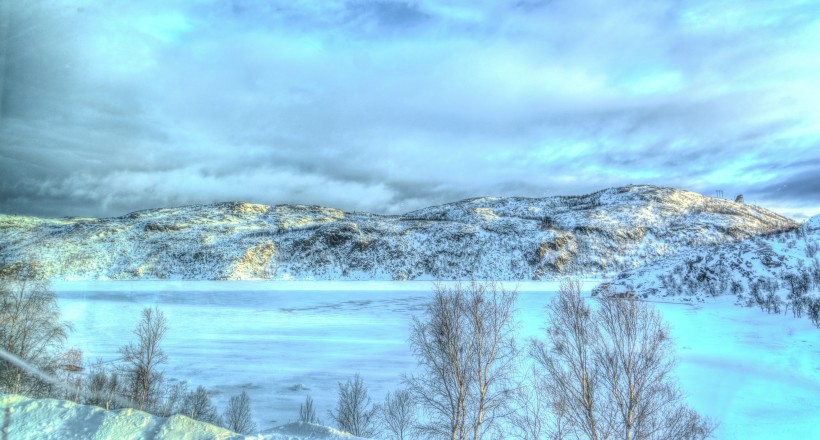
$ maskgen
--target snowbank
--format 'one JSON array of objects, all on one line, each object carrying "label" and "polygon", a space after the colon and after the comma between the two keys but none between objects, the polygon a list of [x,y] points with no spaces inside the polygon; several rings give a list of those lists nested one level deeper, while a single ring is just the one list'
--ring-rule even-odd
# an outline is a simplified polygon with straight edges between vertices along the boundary
[{"label": "snowbank", "polygon": [[805,222],[802,227],[807,232],[811,232],[820,231],[820,215],[815,215]]},{"label": "snowbank", "polygon": [[254,436],[242,436],[222,428],[178,415],[167,418],[156,417],[138,410],[124,409],[108,411],[96,406],[82,405],[67,401],[51,399],[34,399],[17,395],[1,395],[0,400],[0,412],[8,415],[7,433],[9,438],[17,440],[131,439],[178,440],[238,440],[242,439],[273,440],[332,439],[356,439],[348,434],[318,425],[295,423],[275,428]]}]

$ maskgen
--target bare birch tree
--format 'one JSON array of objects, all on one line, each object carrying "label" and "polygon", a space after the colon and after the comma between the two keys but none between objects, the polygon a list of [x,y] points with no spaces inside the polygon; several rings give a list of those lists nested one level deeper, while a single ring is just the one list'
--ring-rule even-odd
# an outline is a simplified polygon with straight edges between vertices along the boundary
[{"label": "bare birch tree", "polygon": [[[596,315],[601,337],[595,347],[596,362],[602,367],[601,383],[609,398],[612,409],[612,436],[625,439],[705,438],[713,430],[712,423],[684,405],[682,394],[679,390],[672,374],[675,363],[673,343],[668,326],[659,313],[646,303],[630,298],[607,297],[602,299]],[[699,438],[699,433],[706,434]]]},{"label": "bare birch tree", "polygon": [[[61,365],[62,349],[71,328],[69,324],[60,320],[60,313],[54,293],[50,290],[45,279],[34,264],[17,264],[0,269],[0,349],[14,356],[45,373],[53,376]],[[44,397],[50,393],[51,385],[16,365],[4,360],[0,360],[0,392],[23,394],[33,397]]]},{"label": "bare birch tree", "polygon": [[497,426],[495,422],[512,396],[514,388],[511,380],[515,371],[516,348],[513,337],[515,301],[518,294],[514,291],[506,291],[493,283],[472,282],[467,286],[457,284],[451,288],[436,284],[433,300],[427,306],[425,320],[414,318],[410,342],[421,372],[406,379],[413,397],[420,405],[426,416],[426,422],[417,426],[421,435],[432,438],[479,439]]},{"label": "bare birch tree", "polygon": [[373,405],[371,399],[360,375],[356,375],[343,384],[339,382],[339,395],[335,411],[330,411],[330,415],[340,429],[357,437],[374,437],[376,433],[376,416],[380,408]]},{"label": "bare birch tree", "polygon": [[381,415],[381,422],[384,428],[383,430],[390,439],[395,440],[405,440],[411,438],[411,432],[413,427],[416,423],[417,416],[415,403],[411,394],[408,390],[398,390],[393,393],[388,393],[382,408]]},{"label": "bare birch tree", "polygon": [[658,440],[663,439],[706,439],[714,429],[714,424],[686,406],[672,374],[675,363],[668,326],[657,312],[648,305],[633,298],[606,297],[601,299],[600,306],[594,313],[581,296],[578,281],[563,282],[557,299],[548,307],[550,318],[546,342],[533,342],[531,352],[537,365],[543,368],[546,388],[554,403],[563,402],[568,430],[574,437],[588,439]]},{"label": "bare birch tree", "polygon": [[183,407],[184,402],[189,392],[186,382],[178,382],[174,384],[165,383],[164,398],[162,401],[161,406],[157,409],[156,414],[162,417],[168,417],[177,414],[184,414],[185,411]]},{"label": "bare birch tree", "polygon": [[581,296],[581,286],[579,281],[570,279],[561,282],[558,297],[546,307],[551,320],[547,329],[547,341],[534,341],[531,346],[531,354],[537,365],[543,369],[547,379],[541,382],[546,387],[551,400],[551,405],[563,405],[565,419],[585,438],[596,440],[602,438],[600,434],[603,400],[600,394],[600,367],[595,363],[593,347],[599,338],[598,330],[592,319],[592,312]]},{"label": "bare birch tree", "polygon": [[231,430],[237,433],[246,435],[254,433],[256,426],[252,419],[249,396],[243,390],[241,394],[231,397],[223,416],[223,420],[226,428]]},{"label": "bare birch tree", "polygon": [[[515,396],[515,411],[511,413],[508,437],[523,440],[537,440],[547,438],[555,440],[560,440],[567,438],[565,418],[566,404],[560,400],[554,400],[552,395],[547,392],[547,387],[543,375],[534,367],[528,368],[519,381],[519,387]],[[552,417],[544,417],[550,413]]]},{"label": "bare birch tree", "polygon": [[211,401],[210,397],[206,389],[200,385],[193,391],[188,393],[185,397],[181,405],[182,411],[181,413],[195,420],[220,426],[223,424],[221,419],[218,414],[216,408]]},{"label": "bare birch tree", "polygon": [[153,308],[144,308],[142,312],[142,318],[134,331],[137,338],[137,342],[132,342],[120,348],[126,381],[127,393],[128,398],[140,409],[148,409],[157,400],[163,378],[163,373],[160,369],[161,364],[167,363],[167,356],[160,346],[167,332],[167,324],[165,316],[158,308]]}]

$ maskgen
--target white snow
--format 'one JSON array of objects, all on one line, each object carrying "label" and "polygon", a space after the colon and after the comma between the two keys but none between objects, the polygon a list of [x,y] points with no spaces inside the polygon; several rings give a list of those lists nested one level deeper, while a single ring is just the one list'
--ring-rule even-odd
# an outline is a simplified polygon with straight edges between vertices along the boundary
[{"label": "white snow", "polygon": [[0,411],[5,412],[8,407],[10,421],[7,431],[10,439],[29,440],[142,439],[171,440],[200,440],[211,439],[222,440],[243,438],[236,434],[224,429],[211,425],[194,421],[184,416],[174,416],[166,419],[155,417],[144,412],[130,409],[107,411],[95,406],[79,405],[72,402],[52,399],[31,399],[26,397],[13,395],[2,395],[0,399]]},{"label": "white snow", "polygon": [[[469,281],[365,281],[315,281],[293,280],[287,281],[247,280],[239,282],[235,281],[187,280],[168,281],[162,280],[58,280],[50,283],[52,290],[60,292],[193,292],[201,291],[224,292],[240,291],[245,292],[265,292],[334,291],[340,292],[393,291],[422,292],[429,291],[434,282],[447,287],[460,283],[466,285]],[[497,281],[499,288],[514,289],[520,292],[527,291],[556,291],[561,281]],[[586,281],[589,285],[604,281],[604,278],[588,278]]]},{"label": "white snow", "polygon": [[820,231],[820,215],[815,215],[805,222],[802,227],[808,232],[816,232]]},{"label": "white snow", "polygon": [[243,436],[222,428],[193,420],[185,416],[177,415],[166,418],[156,417],[141,411],[130,409],[123,409],[107,411],[95,406],[80,405],[70,401],[50,399],[36,399],[15,395],[0,395],[0,415],[8,413],[9,421],[7,429],[8,438],[16,440],[108,440],[116,439],[147,440],[269,440],[345,439],[354,440],[358,438],[324,426],[305,423],[293,423],[268,430],[257,435]]},{"label": "white snow", "polygon": [[[294,421],[306,394],[315,398],[318,416],[327,423],[327,410],[335,403],[337,384],[357,372],[361,374],[375,401],[401,385],[401,375],[416,368],[407,343],[411,315],[419,314],[430,295],[430,282],[424,290],[404,290],[404,283],[378,284],[378,290],[352,290],[344,283],[304,285],[299,290],[255,291],[245,282],[213,284],[217,290],[207,290],[199,283],[186,291],[183,284],[171,283],[174,289],[79,292],[59,292],[60,306],[77,329],[70,342],[83,348],[87,359],[116,357],[116,348],[128,339],[141,307],[156,304],[168,315],[170,330],[165,348],[169,356],[168,375],[216,391],[215,402],[222,409],[230,396],[244,389],[249,393],[256,421],[261,429]],[[732,297],[722,297],[700,304],[655,303],[671,325],[680,361],[677,371],[690,403],[698,410],[721,423],[716,439],[820,438],[820,425],[814,423],[820,408],[820,332],[807,321],[735,306]],[[553,295],[550,291],[526,291],[519,296],[520,339],[541,334],[545,319],[543,308]]]}]

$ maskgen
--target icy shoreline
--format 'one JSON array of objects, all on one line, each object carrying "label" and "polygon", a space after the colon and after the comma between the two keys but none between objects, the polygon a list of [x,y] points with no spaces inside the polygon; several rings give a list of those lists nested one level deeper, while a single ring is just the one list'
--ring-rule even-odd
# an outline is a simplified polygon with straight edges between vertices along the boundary
[{"label": "icy shoreline", "polygon": [[[51,282],[51,289],[60,292],[84,292],[114,291],[133,292],[216,291],[220,292],[239,291],[415,291],[428,291],[437,283],[446,286],[453,286],[460,281],[438,281],[431,280],[421,281],[417,280],[409,281],[312,281],[308,280],[290,281],[236,281],[232,280],[220,281],[204,280],[200,281],[182,280],[141,280],[137,281],[107,280],[60,280]],[[520,292],[539,291],[557,291],[560,281],[497,281],[498,285],[508,290],[516,289]],[[582,279],[584,289],[589,290],[604,280],[598,278]],[[466,285],[469,280],[459,282]]]}]

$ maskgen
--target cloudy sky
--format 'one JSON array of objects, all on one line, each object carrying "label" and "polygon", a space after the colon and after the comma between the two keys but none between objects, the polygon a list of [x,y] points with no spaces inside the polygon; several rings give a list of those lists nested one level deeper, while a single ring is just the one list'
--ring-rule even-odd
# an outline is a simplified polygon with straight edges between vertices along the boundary
[{"label": "cloudy sky", "polygon": [[0,4],[0,212],[9,214],[107,216],[148,208],[232,200],[270,204],[303,203],[390,214],[474,196],[540,196],[584,193],[611,186],[646,183],[677,187],[713,196],[719,190],[797,218],[820,213],[820,2],[813,0],[644,0],[525,0],[513,1],[455,0],[177,0],[101,1],[30,0]]}]

